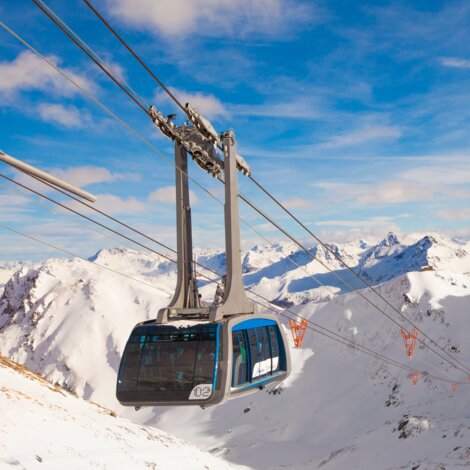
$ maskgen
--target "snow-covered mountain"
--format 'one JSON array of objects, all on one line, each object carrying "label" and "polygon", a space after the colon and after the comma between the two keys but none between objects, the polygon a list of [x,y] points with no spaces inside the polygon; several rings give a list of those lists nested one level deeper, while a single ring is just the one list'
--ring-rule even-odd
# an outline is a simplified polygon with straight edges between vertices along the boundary
[{"label": "snow-covered mountain", "polygon": [[28,262],[8,261],[6,262],[0,262],[0,292],[2,292],[5,284],[12,276],[14,273],[22,267],[32,267],[33,263]]},{"label": "snow-covered mountain", "polygon": [[[301,350],[292,349],[293,374],[283,386],[204,410],[197,408],[150,408],[136,411],[119,407],[114,395],[116,375],[119,358],[132,326],[139,321],[155,317],[158,309],[169,301],[176,279],[174,266],[149,255],[130,250],[103,250],[91,259],[97,266],[82,260],[48,260],[33,267],[21,267],[6,284],[0,302],[0,353],[44,374],[47,379],[130,418],[135,422],[153,425],[196,443],[228,460],[255,468],[358,468],[449,468],[470,462],[470,405],[468,376],[449,366],[427,349],[419,346],[412,360],[406,356],[399,328],[376,311],[361,296],[339,281],[338,275],[356,288],[363,285],[322,247],[312,246],[310,252],[332,271],[289,244],[272,247],[259,246],[244,255],[245,283],[257,292],[284,303],[306,304],[293,307],[299,313],[330,329],[428,374],[421,374],[418,384],[413,386],[405,372],[345,347],[309,330]],[[385,298],[462,363],[470,364],[470,246],[438,235],[424,236],[407,244],[391,234],[377,244],[353,243],[329,246],[379,290]],[[197,260],[220,272],[225,262],[222,253],[200,250]],[[211,301],[214,285],[205,285],[201,290],[206,301]],[[382,301],[365,289],[360,292],[385,308]],[[462,382],[453,393],[450,382]],[[435,379],[433,375],[443,376],[448,382]],[[399,319],[391,308],[388,313]]]}]

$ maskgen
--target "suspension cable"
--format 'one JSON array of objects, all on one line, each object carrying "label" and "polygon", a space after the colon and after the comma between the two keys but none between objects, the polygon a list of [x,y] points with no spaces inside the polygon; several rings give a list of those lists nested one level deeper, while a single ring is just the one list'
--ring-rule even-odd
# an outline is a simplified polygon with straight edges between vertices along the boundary
[{"label": "suspension cable", "polygon": [[[368,303],[385,316],[396,325],[401,328],[403,326],[383,309],[371,300],[360,290],[355,288],[350,283],[340,276],[314,255],[302,244],[298,241],[288,232],[267,215],[267,214],[260,209],[251,201],[240,193],[239,195],[241,199],[267,220],[285,235],[295,243],[313,259],[318,261],[321,264],[353,291],[359,295]],[[452,356],[446,351],[437,345],[438,349],[446,353],[449,357],[461,366],[455,364],[448,359],[422,340],[417,338],[418,342],[428,348],[442,359],[461,371],[467,374],[468,370],[466,366]],[[400,316],[414,326],[413,322],[405,317],[401,312],[389,302],[386,303],[391,306],[395,311],[399,312]]]},{"label": "suspension cable", "polygon": [[[465,373],[470,372],[470,369],[440,346],[420,329],[408,318],[404,315],[369,283],[355,272],[344,260],[306,227],[302,222],[259,183],[255,180],[253,176],[249,175],[249,179],[276,203],[280,207],[309,233],[319,243],[345,266],[356,277],[375,294],[380,298],[396,312],[398,313],[401,318],[411,324],[420,333],[447,356],[460,365]],[[163,83],[142,60],[128,44],[94,7],[88,0],[83,0],[88,7],[103,23],[140,64],[163,89],[185,113],[183,106]],[[396,324],[401,327],[399,323],[392,319],[392,317],[379,308],[372,302],[367,299],[366,300],[372,305],[380,311]],[[249,201],[247,198],[243,197],[244,202],[249,205],[258,212],[259,212]],[[348,283],[348,287],[352,288],[356,292],[360,292]],[[421,344],[426,345],[419,337],[418,340]],[[309,250],[302,249],[311,254]],[[288,237],[292,239],[290,236],[285,233]],[[274,224],[278,229],[278,225]],[[37,0],[32,0],[36,3]]]},{"label": "suspension cable", "polygon": [[[248,292],[262,299],[267,305],[253,299],[255,303],[264,307],[286,318],[293,319],[284,312],[288,312],[298,318],[306,320],[308,324],[308,328],[330,339],[332,339],[353,349],[364,353],[379,360],[414,373],[416,369],[377,352],[359,343],[353,341],[338,334],[331,330],[303,317],[289,309],[284,309],[280,312],[272,307],[272,302],[263,296],[249,289]],[[31,192],[65,208],[70,210],[69,206],[64,206],[52,199],[32,189],[27,186],[10,179],[7,177],[6,179]],[[435,375],[431,374],[426,371],[421,371],[422,374],[440,380],[455,383],[465,383],[451,380]],[[71,210],[73,213],[107,229],[113,231],[113,230],[87,217],[83,214],[77,211]],[[127,239],[140,246],[144,246],[138,242],[125,236],[120,233],[116,232],[120,236]],[[198,263],[201,268],[206,269],[220,276],[221,275],[207,267]],[[218,282],[201,273],[201,276],[213,282]],[[166,257],[155,250],[149,249],[153,252],[160,256]],[[73,196],[65,192],[64,194],[75,200]],[[61,250],[68,254],[76,255],[66,250]],[[53,244],[54,249],[62,249]],[[175,263],[175,260],[169,258],[169,261]],[[36,241],[41,242],[39,239],[33,238]]]},{"label": "suspension cable", "polygon": [[[140,134],[136,131],[128,124],[104,105],[90,92],[84,88],[62,69],[57,66],[6,25],[0,21],[0,26],[4,29],[31,51],[45,62],[57,72],[70,82],[83,94],[91,100],[105,112],[129,131],[132,135],[138,139],[169,164],[175,167],[175,169],[184,175],[202,191],[216,201],[222,207],[224,203],[196,180],[186,172],[176,165],[174,161],[169,158]],[[274,243],[264,235],[245,219],[241,217],[241,222],[267,243],[274,247]],[[314,275],[309,273],[304,269],[319,285],[324,285]],[[288,254],[287,258],[293,264],[302,268]],[[85,204],[91,209],[96,210],[93,206]],[[77,199],[77,201],[84,205],[84,202]],[[52,187],[56,190],[59,188]],[[141,232],[140,235],[145,236]]]},{"label": "suspension cable", "polygon": [[[445,354],[462,367],[463,368],[458,368],[468,374],[470,370],[467,366],[457,359],[453,357],[450,353],[440,346],[431,338],[426,334],[411,320],[404,315],[387,299],[373,286],[357,273],[333,250],[316,235],[304,224],[284,205],[274,196],[250,175],[249,174],[249,179],[279,207],[285,212],[316,240],[321,246],[331,254],[350,272],[383,301],[395,311],[402,319],[406,321],[412,326],[424,337]],[[400,326],[398,322],[388,315],[382,309],[378,309],[396,324]],[[427,345],[418,336],[417,341],[422,344]],[[362,293],[360,294],[370,303],[371,303]],[[359,289],[352,289],[359,293]]]},{"label": "suspension cable", "polygon": [[66,249],[32,236],[19,231],[7,226],[0,224],[0,228],[7,230],[21,236],[25,237],[54,249],[54,250],[63,252],[69,255],[99,267],[105,269],[118,275],[151,288],[167,295],[169,294],[155,286],[154,286],[143,281],[132,277],[101,264],[95,262],[74,253]]},{"label": "suspension cable", "polygon": [[83,0],[88,7],[101,21],[112,33],[131,54],[136,60],[151,76],[162,88],[170,97],[181,110],[186,114],[185,108],[181,103],[174,95],[144,62],[140,58],[122,37],[106,20],[96,9],[88,0]]},{"label": "suspension cable", "polygon": [[93,52],[91,48],[87,47],[83,41],[51,10],[42,0],[32,0],[35,5],[58,27],[89,57],[111,80],[134,102],[144,113],[148,114],[148,107],[144,106],[139,99],[135,97],[133,93],[126,88],[102,63],[98,58],[98,56]]},{"label": "suspension cable", "polygon": [[[169,294],[152,285],[106,266],[95,262],[81,256],[71,251],[33,236],[7,226],[0,224],[0,228],[11,232],[47,246],[55,250],[77,258],[98,267],[114,273],[125,278],[141,284],[168,295]],[[372,352],[366,351],[361,351],[361,349],[357,349],[360,345],[355,342],[353,347],[348,343],[331,337],[327,334],[317,331],[321,334],[345,345],[353,348],[373,357],[378,361],[379,357],[381,361],[404,369],[411,372],[415,371],[414,369],[373,351]],[[281,314],[286,317],[289,318],[286,314]],[[425,375],[430,376],[432,375],[427,373]],[[269,310],[274,310],[271,306]],[[439,380],[437,376],[432,376]],[[449,381],[446,379],[441,379],[444,381]],[[346,340],[348,338],[342,338]]]},{"label": "suspension cable", "polygon": [[[70,38],[105,72],[129,97],[147,114],[147,110],[140,105],[134,97],[127,91],[123,85],[119,84],[118,80],[108,71],[100,64],[98,62],[90,53],[75,40],[73,38],[67,31],[64,27],[62,27],[58,21],[56,21],[52,15],[48,14],[46,10],[39,5],[38,4],[39,2],[43,3],[42,0],[33,0],[33,1],[53,22],[58,25],[63,32]],[[371,301],[368,299],[360,292],[356,289],[352,288],[354,291],[359,293],[365,300],[376,308],[383,313],[395,323],[401,327],[399,323],[379,308]],[[418,339],[419,342],[439,356],[454,367],[458,369],[463,370],[452,363],[441,355],[435,351],[427,344],[420,339]],[[454,360],[465,368],[465,374],[469,370],[459,361],[451,356],[448,352],[444,350],[431,339],[424,335],[426,337],[442,351],[447,355],[454,361]],[[204,188],[192,178],[190,177],[191,181],[195,182],[198,186],[217,200],[219,200],[212,195],[208,190]],[[395,310],[407,321],[411,322],[398,311],[394,306],[387,301],[386,302]],[[289,236],[294,242],[300,246],[311,256],[313,255],[294,239]],[[261,214],[271,223],[274,222],[256,208],[255,210]],[[241,198],[253,208],[255,208],[253,204],[246,198]],[[282,230],[285,234],[287,233]]]}]

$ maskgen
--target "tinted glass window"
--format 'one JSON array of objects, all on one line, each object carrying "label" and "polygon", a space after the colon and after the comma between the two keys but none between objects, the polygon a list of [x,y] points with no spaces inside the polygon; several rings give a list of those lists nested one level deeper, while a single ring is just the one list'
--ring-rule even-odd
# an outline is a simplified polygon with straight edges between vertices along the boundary
[{"label": "tinted glass window", "polygon": [[212,383],[213,376],[214,372],[215,356],[215,341],[200,341],[197,352],[195,372],[194,373],[194,385],[201,384],[205,384]]},{"label": "tinted glass window", "polygon": [[268,329],[270,340],[271,347],[272,363],[272,372],[276,372],[279,371],[280,358],[279,357],[279,350],[278,337],[277,332],[275,326],[269,326]]},{"label": "tinted glass window", "polygon": [[233,354],[232,365],[233,363],[232,373],[232,386],[236,387],[237,386],[248,382],[248,370],[247,351],[247,347],[245,337],[243,331],[236,331],[232,333]]},{"label": "tinted glass window", "polygon": [[159,341],[146,343],[143,352],[138,379],[137,390],[191,390],[193,387],[193,379],[198,342],[194,341],[180,342],[182,341]]},{"label": "tinted glass window", "polygon": [[258,355],[257,340],[255,332],[255,329],[249,329],[245,331],[247,331],[250,350],[251,366],[251,377],[253,377],[253,368],[258,361]]},{"label": "tinted glass window", "polygon": [[119,373],[118,390],[125,391],[191,391],[196,385],[212,383],[215,366],[215,329],[208,331],[196,331],[192,329],[185,330],[156,335],[138,335],[131,337],[125,351]]},{"label": "tinted glass window", "polygon": [[121,367],[119,385],[121,390],[126,391],[134,391],[136,388],[136,383],[140,365],[141,351],[143,347],[143,343],[136,343],[129,343],[126,348]]},{"label": "tinted glass window", "polygon": [[253,380],[257,380],[262,377],[271,372],[271,355],[268,331],[266,327],[259,327],[247,330],[248,334],[251,353],[251,375]]},{"label": "tinted glass window", "polygon": [[259,376],[263,376],[271,372],[271,357],[270,344],[268,332],[267,327],[261,327],[256,329],[258,344],[258,358],[260,363],[259,366]]}]

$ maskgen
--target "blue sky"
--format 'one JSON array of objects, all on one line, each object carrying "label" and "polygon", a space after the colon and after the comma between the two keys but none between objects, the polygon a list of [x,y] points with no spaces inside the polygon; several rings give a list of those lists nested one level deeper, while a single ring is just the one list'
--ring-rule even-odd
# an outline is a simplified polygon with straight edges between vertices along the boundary
[{"label": "blue sky", "polygon": [[[352,2],[343,1],[233,0],[94,0],[94,5],[109,19],[160,78],[183,101],[191,101],[220,131],[232,127],[237,135],[239,153],[252,165],[254,177],[268,188],[325,239],[339,241],[363,237],[383,237],[390,229],[400,234],[435,230],[464,238],[470,237],[470,92],[470,3],[462,1]],[[98,206],[174,245],[173,168],[8,34],[0,28],[0,148],[6,152],[56,174],[98,195]],[[0,1],[0,20],[67,72],[168,157],[172,158],[172,144],[156,132],[148,118],[41,12],[28,0]],[[88,256],[100,247],[120,244],[88,229],[83,223],[0,180],[1,223]],[[148,101],[166,113],[179,111],[80,0],[47,0],[48,4]],[[223,218],[221,208],[196,187],[192,187],[196,246],[223,247]],[[1,230],[2,259],[50,257],[52,251]],[[241,190],[298,236],[306,237],[246,180],[240,179]],[[272,240],[280,240],[279,234],[249,210],[242,207],[242,215]],[[221,198],[223,188],[193,165],[190,174]],[[245,244],[251,246],[260,241],[254,233],[242,227]],[[2,165],[3,174],[19,177]]]}]

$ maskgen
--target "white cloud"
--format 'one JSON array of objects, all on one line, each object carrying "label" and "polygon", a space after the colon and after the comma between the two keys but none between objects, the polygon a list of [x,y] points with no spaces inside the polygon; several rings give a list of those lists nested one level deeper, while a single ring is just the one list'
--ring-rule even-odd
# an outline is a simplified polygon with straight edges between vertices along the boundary
[{"label": "white cloud", "polygon": [[[230,115],[220,100],[212,94],[205,94],[198,92],[193,93],[178,89],[170,86],[169,89],[174,96],[184,105],[188,102],[195,107],[198,112],[208,119],[212,119],[216,117],[221,117],[228,118]],[[163,101],[170,102],[171,98],[163,91],[158,91],[156,99],[159,102]]]},{"label": "white cloud", "polygon": [[146,205],[144,202],[132,197],[125,199],[119,197],[111,194],[97,194],[97,201],[93,205],[104,212],[112,214],[130,214],[138,212],[144,212],[146,209]]},{"label": "white cloud", "polygon": [[[103,183],[110,183],[125,180],[135,181],[139,179],[139,175],[131,173],[112,173],[106,168],[94,166],[81,166],[77,167],[72,167],[64,170],[53,168],[44,170],[68,183],[76,186],[83,187],[94,184]],[[17,181],[44,193],[53,191],[51,188],[23,173],[18,172],[16,179]]]},{"label": "white cloud", "polygon": [[282,201],[284,205],[288,208],[293,209],[313,209],[315,206],[314,202],[310,200],[301,198],[289,198],[291,199],[286,199]]},{"label": "white cloud", "polygon": [[108,183],[122,179],[120,175],[111,173],[110,171],[103,167],[87,166],[81,166],[79,167],[74,167],[64,170],[53,169],[51,172],[55,176],[71,184],[79,186],[86,186],[99,183]]},{"label": "white cloud", "polygon": [[357,195],[357,201],[362,204],[396,204],[414,201],[423,201],[433,199],[435,195],[435,189],[421,185],[416,185],[397,180],[392,182],[391,180],[372,186],[362,188]]},{"label": "white cloud", "polygon": [[463,221],[470,220],[470,206],[465,208],[457,209],[450,209],[442,210],[435,212],[435,215],[440,218],[449,220],[458,221]]},{"label": "white cloud", "polygon": [[392,139],[400,138],[402,134],[401,130],[394,126],[386,126],[370,125],[355,131],[336,136],[319,146],[325,148],[337,148],[341,147],[361,144],[365,142],[373,140]]},{"label": "white cloud", "polygon": [[247,104],[231,106],[230,109],[236,114],[244,116],[275,117],[274,118],[313,120],[325,119],[325,113],[317,103],[313,103],[312,100],[305,96],[300,97],[296,97],[289,101],[268,103],[257,105]]},{"label": "white cloud", "polygon": [[[423,167],[418,167],[407,171],[402,174],[403,179],[414,182],[421,182],[427,185],[466,185],[470,184],[470,163],[469,161],[455,165],[449,162],[449,163]],[[443,162],[447,160],[445,156],[441,157]]]},{"label": "white cloud", "polygon": [[351,184],[336,182],[317,182],[312,186],[327,191],[336,202],[347,201],[353,202],[365,205],[396,204],[404,203],[414,201],[432,200],[436,195],[437,188],[426,186],[421,183],[416,184],[400,180],[389,180],[368,185]]},{"label": "white cloud", "polygon": [[[46,63],[32,52],[27,51],[21,53],[11,62],[5,61],[0,63],[0,93],[12,95],[16,92],[34,90],[51,91],[63,96],[68,96],[78,92],[78,91],[72,84]],[[83,75],[75,73],[72,69],[62,68],[80,86],[89,90],[93,90],[95,86],[90,80]],[[56,65],[60,65],[60,59],[51,55],[48,59]]]},{"label": "white cloud", "polygon": [[312,21],[313,8],[310,4],[299,5],[290,0],[178,0],[108,0],[108,5],[110,12],[136,27],[147,29],[175,39],[182,38],[192,35],[207,36],[215,36],[230,35],[239,38],[249,33],[260,35],[278,35],[288,30],[292,30],[301,23],[306,24]]},{"label": "white cloud", "polygon": [[354,228],[382,227],[391,227],[392,222],[396,218],[386,216],[381,216],[363,220],[331,220],[317,221],[314,225],[321,226],[347,227]]},{"label": "white cloud", "polygon": [[[163,187],[156,190],[151,193],[148,197],[148,202],[159,202],[165,204],[174,204],[176,199],[176,186],[166,186],[168,187]],[[198,197],[194,192],[190,190],[190,200],[191,204],[196,204],[198,201]]]},{"label": "white cloud", "polygon": [[440,60],[441,65],[448,67],[465,69],[469,69],[470,67],[470,60],[457,58],[453,57],[441,57]]},{"label": "white cloud", "polygon": [[30,216],[31,210],[29,205],[32,201],[29,197],[19,194],[14,194],[2,193],[0,196],[0,206],[2,209],[0,213],[0,221],[9,223],[14,222],[24,222],[25,218]]},{"label": "white cloud", "polygon": [[60,104],[43,103],[38,106],[38,111],[41,118],[46,121],[57,123],[69,128],[79,128],[83,126],[83,122],[81,113],[75,106],[68,106],[66,107]]},{"label": "white cloud", "polygon": [[395,178],[382,181],[373,182],[367,185],[363,184],[352,184],[339,182],[321,181],[315,183],[311,186],[327,191],[337,201],[350,201],[366,205],[389,204],[397,204],[418,201],[428,201],[443,197],[447,199],[470,199],[470,163],[466,159],[452,161],[444,155],[436,160],[425,157],[419,159],[433,163],[427,166],[420,165],[397,174]]},{"label": "white cloud", "polygon": [[0,207],[2,207],[2,210],[7,208],[23,206],[31,202],[31,200],[29,197],[18,194],[19,195],[11,194],[0,194]]}]

